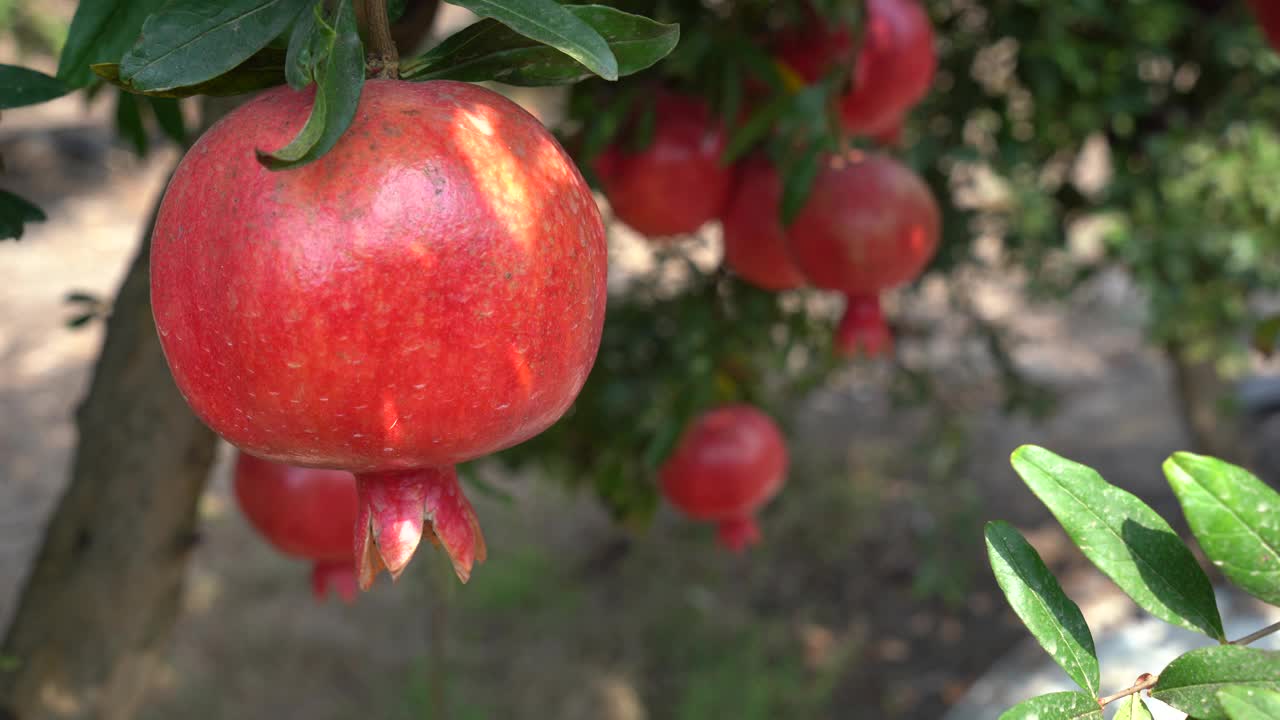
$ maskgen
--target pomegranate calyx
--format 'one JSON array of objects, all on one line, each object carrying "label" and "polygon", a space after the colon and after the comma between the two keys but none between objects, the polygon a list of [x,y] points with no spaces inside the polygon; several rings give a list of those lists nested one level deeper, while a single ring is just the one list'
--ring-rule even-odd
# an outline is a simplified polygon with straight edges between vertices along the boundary
[{"label": "pomegranate calyx", "polygon": [[736,553],[740,553],[761,540],[761,532],[753,516],[746,516],[721,521],[718,526],[717,537],[721,545]]},{"label": "pomegranate calyx", "polygon": [[353,604],[357,593],[357,582],[354,564],[349,561],[334,562],[330,561],[317,561],[313,566],[311,576],[313,594],[317,601],[323,602],[331,591],[348,604]]},{"label": "pomegranate calyx", "polygon": [[847,299],[845,312],[836,330],[834,341],[836,350],[841,356],[854,357],[860,354],[871,357],[887,354],[891,351],[893,343],[892,335],[885,321],[878,296],[874,295],[850,295]]}]

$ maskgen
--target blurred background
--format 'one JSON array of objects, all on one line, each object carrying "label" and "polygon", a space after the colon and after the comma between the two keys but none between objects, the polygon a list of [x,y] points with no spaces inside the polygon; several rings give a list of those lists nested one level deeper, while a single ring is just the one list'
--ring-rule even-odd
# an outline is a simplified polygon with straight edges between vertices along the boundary
[{"label": "blurred background", "polygon": [[[630,382],[655,399],[720,379],[701,362],[722,350],[713,338],[746,334],[766,345],[812,340],[810,350],[778,352],[752,376],[785,426],[792,460],[787,487],[760,515],[764,542],[740,556],[715,546],[713,529],[681,518],[652,493],[653,465],[698,407],[648,405],[642,417],[573,423],[505,456],[468,467],[468,487],[488,537],[490,557],[462,587],[441,554],[424,550],[396,585],[384,579],[352,605],[311,600],[305,564],[280,556],[253,532],[231,498],[227,446],[199,506],[200,526],[174,639],[142,707],[141,718],[691,718],[941,718],[994,665],[1030,639],[1005,604],[986,564],[981,523],[1005,518],[1026,532],[1100,636],[1134,621],[1137,609],[1090,566],[1009,468],[1009,452],[1030,441],[1094,467],[1184,527],[1159,465],[1173,450],[1198,449],[1244,464],[1275,485],[1280,467],[1280,367],[1255,331],[1280,307],[1280,63],[1244,3],[1207,0],[1054,3],[1047,0],[930,0],[940,65],[932,92],[909,118],[900,154],[942,194],[946,227],[942,252],[918,283],[884,297],[898,340],[891,358],[830,363],[821,344],[839,311],[839,298],[812,290],[784,292],[729,332],[696,309],[698,273],[713,273],[722,256],[718,226],[660,247],[611,222],[611,288],[619,296],[649,298],[646,312],[610,314],[610,339],[712,338],[654,364],[651,378],[623,362],[597,371],[585,394]],[[0,124],[1,183],[43,206],[49,218],[0,250],[0,625],[8,624],[52,508],[64,488],[77,435],[72,420],[103,340],[104,314],[138,246],[152,206],[182,151],[155,127],[122,136],[112,91],[3,112]],[[74,2],[0,0],[0,60],[53,72]],[[590,82],[574,91],[498,87],[554,127],[575,128],[573,97],[592,96]],[[467,12],[443,4],[427,44],[475,20]],[[197,127],[202,107],[194,99],[181,105],[190,126]]]}]

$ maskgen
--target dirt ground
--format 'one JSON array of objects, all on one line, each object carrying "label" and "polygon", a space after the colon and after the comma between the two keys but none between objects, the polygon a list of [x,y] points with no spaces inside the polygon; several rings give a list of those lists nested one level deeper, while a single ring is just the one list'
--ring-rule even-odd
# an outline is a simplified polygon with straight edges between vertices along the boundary
[{"label": "dirt ground", "polygon": [[[465,587],[456,586],[439,556],[425,551],[396,586],[385,581],[353,606],[311,601],[306,568],[275,553],[251,533],[231,501],[223,462],[202,507],[204,538],[191,566],[185,612],[144,714],[145,718],[493,718],[636,720],[640,718],[938,718],[992,662],[1025,638],[989,576],[981,543],[981,522],[1002,517],[1028,531],[1097,627],[1113,624],[1133,612],[1082,561],[1008,467],[1008,455],[1019,443],[1035,442],[1087,463],[1165,511],[1176,507],[1159,471],[1164,456],[1187,445],[1160,356],[1143,345],[1136,298],[1120,277],[1105,275],[1062,308],[1028,308],[1014,282],[984,281],[974,299],[988,316],[1006,321],[1021,338],[1015,357],[1028,372],[1063,395],[1059,411],[1043,424],[1001,414],[993,374],[970,345],[953,336],[922,349],[944,379],[953,413],[941,424],[936,410],[894,408],[887,393],[884,367],[854,367],[804,403],[793,432],[795,466],[788,489],[762,516],[767,543],[742,558],[715,549],[709,532],[664,512],[645,536],[614,529],[589,496],[568,496],[554,482],[494,476],[515,501],[477,498],[492,557]],[[139,162],[109,138],[109,107],[65,100],[5,114],[0,136],[7,172],[0,181],[33,197],[51,216],[19,242],[0,246],[0,624],[7,623],[43,524],[64,483],[75,435],[70,420],[101,340],[101,323],[68,330],[63,295],[78,290],[110,297],[135,249],[144,216],[177,154],[166,148]]]}]

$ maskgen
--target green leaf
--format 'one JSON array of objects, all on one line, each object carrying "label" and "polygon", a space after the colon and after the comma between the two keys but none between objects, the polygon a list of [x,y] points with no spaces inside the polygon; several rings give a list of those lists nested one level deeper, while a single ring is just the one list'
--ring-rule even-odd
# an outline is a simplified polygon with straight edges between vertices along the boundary
[{"label": "green leaf", "polygon": [[532,39],[555,48],[582,64],[592,72],[608,80],[617,80],[619,76],[618,61],[606,40],[598,31],[554,0],[450,0],[451,4],[464,7],[482,18],[491,18]]},{"label": "green leaf", "polygon": [[1152,714],[1138,694],[1134,694],[1123,699],[1120,704],[1117,713],[1112,720],[1154,720]]},{"label": "green leaf", "polygon": [[1280,717],[1280,692],[1258,688],[1232,686],[1217,692],[1217,700],[1230,720],[1275,720]]},{"label": "green leaf", "polygon": [[118,135],[129,142],[138,156],[145,156],[148,150],[149,142],[148,134],[143,123],[139,98],[126,92],[118,92],[116,111],[116,130]]},{"label": "green leaf", "polygon": [[71,90],[59,80],[32,69],[17,66],[0,64],[0,110],[38,104],[60,97]]},{"label": "green leaf", "polygon": [[275,37],[283,32],[303,8],[307,0],[226,0],[212,3],[207,0],[172,0],[158,12],[146,19],[139,42],[120,61],[120,77],[138,90],[157,91],[199,84],[231,70],[263,48]]},{"label": "green leaf", "polygon": [[1036,446],[1024,445],[1012,453],[1012,466],[1041,501],[1051,510],[1073,541],[1089,559],[1141,607],[1167,623],[1202,632],[1219,641],[1226,640],[1210,581],[1191,553],[1162,517],[1138,498],[1106,482],[1095,470]]},{"label": "green leaf", "polygon": [[811,189],[821,169],[823,158],[820,147],[815,144],[808,146],[794,162],[781,169],[784,178],[780,209],[781,221],[784,227],[788,227],[806,204]]},{"label": "green leaf", "polygon": [[756,110],[734,130],[726,145],[722,155],[722,162],[731,163],[742,157],[773,130],[778,119],[786,113],[793,103],[793,97],[780,95]]},{"label": "green leaf", "polygon": [[87,86],[95,80],[90,65],[103,62],[118,62],[138,38],[146,18],[163,4],[165,0],[81,0],[74,15],[59,62],[57,77],[72,88]]},{"label": "green leaf", "polygon": [[1217,692],[1232,686],[1246,686],[1252,689],[1280,691],[1280,653],[1233,645],[1221,645],[1193,650],[1172,661],[1159,675],[1159,681],[1151,692],[1152,696],[1199,720],[1230,720],[1217,698]]},{"label": "green leaf", "polygon": [[0,240],[11,239],[20,239],[24,232],[24,225],[29,222],[46,221],[46,216],[41,209],[18,195],[0,189]]},{"label": "green leaf", "polygon": [[1171,456],[1163,465],[1164,472],[1180,502],[1192,531],[1207,556],[1233,583],[1258,598],[1271,604],[1280,605],[1280,494],[1243,468],[1209,457],[1180,451]]},{"label": "green leaf", "polygon": [[159,91],[143,91],[120,79],[119,63],[99,63],[91,66],[92,71],[105,81],[128,92],[152,97],[181,98],[199,95],[220,96],[237,95],[279,85],[285,82],[285,67],[286,55],[282,50],[268,48],[261,51],[226,73],[205,82],[194,85]]},{"label": "green leaf", "polygon": [[[530,38],[495,20],[481,20],[452,35],[428,52],[401,64],[401,79],[420,81],[442,79],[476,82],[491,80],[518,86],[543,86],[574,83],[591,76],[592,72],[580,62],[557,49]],[[616,58],[618,76],[626,76],[647,68],[670,53],[679,40],[679,25],[658,23],[645,17],[598,5],[571,5],[563,8],[593,29],[603,38]]]},{"label": "green leaf", "polygon": [[1088,695],[1075,691],[1046,694],[1026,700],[1000,715],[999,720],[1103,720],[1103,711],[1096,699]]},{"label": "green leaf", "polygon": [[1264,319],[1255,327],[1252,337],[1252,344],[1255,350],[1265,356],[1271,356],[1276,350],[1277,346],[1280,342],[1280,314],[1275,314]]},{"label": "green leaf", "polygon": [[187,139],[185,124],[177,99],[149,97],[148,101],[160,127],[166,135],[180,145],[186,145]]},{"label": "green leaf", "polygon": [[364,60],[351,0],[339,0],[333,25],[322,18],[317,20],[312,53],[320,63],[314,74],[317,85],[313,107],[306,123],[294,140],[280,150],[273,152],[257,151],[259,161],[270,170],[281,170],[299,167],[316,160],[333,147],[352,122],[357,108],[364,77]]},{"label": "green leaf", "polygon": [[986,524],[985,535],[990,563],[999,584],[1015,612],[1041,645],[1079,686],[1096,697],[1100,690],[1099,666],[1092,636],[1079,607],[1068,597],[1033,547],[1008,523],[999,521]]},{"label": "green leaf", "polygon": [[313,39],[316,35],[318,24],[322,19],[323,4],[322,0],[315,0],[310,10],[303,12],[298,18],[290,35],[285,64],[285,73],[288,84],[296,90],[302,90],[314,81],[314,72],[317,59],[313,55]]}]

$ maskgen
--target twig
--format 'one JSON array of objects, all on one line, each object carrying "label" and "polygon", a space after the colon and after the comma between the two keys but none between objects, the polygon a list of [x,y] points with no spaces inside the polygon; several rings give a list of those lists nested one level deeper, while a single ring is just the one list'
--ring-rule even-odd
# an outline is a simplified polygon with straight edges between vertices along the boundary
[{"label": "twig", "polygon": [[1135,682],[1131,687],[1113,694],[1098,699],[1098,703],[1100,707],[1104,707],[1108,704],[1115,701],[1154,687],[1158,680],[1158,676],[1148,673],[1143,673]]},{"label": "twig", "polygon": [[1277,622],[1227,644],[1234,645],[1245,646],[1262,638],[1280,631],[1280,622]]},{"label": "twig", "polygon": [[366,63],[371,77],[386,79],[399,79],[399,57],[397,48],[391,32],[386,0],[364,0],[365,16],[370,45],[366,58]]}]

